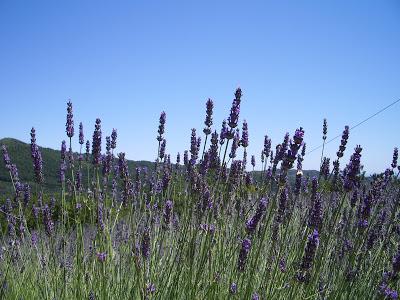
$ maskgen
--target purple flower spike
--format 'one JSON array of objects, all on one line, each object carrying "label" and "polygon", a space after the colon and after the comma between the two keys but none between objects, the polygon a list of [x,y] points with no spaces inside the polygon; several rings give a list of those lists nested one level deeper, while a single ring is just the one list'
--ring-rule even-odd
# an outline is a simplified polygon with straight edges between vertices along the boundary
[{"label": "purple flower spike", "polygon": [[213,123],[212,114],[213,116],[213,109],[214,105],[212,100],[210,99],[208,99],[206,103],[206,118],[204,123],[206,126],[203,130],[203,132],[207,135],[209,135],[211,132],[211,127]]},{"label": "purple flower spike", "polygon": [[146,287],[146,293],[149,294],[154,294],[156,290],[156,288],[154,284],[152,283],[148,283]]},{"label": "purple flower spike", "polygon": [[196,129],[193,128],[192,130],[191,137],[191,143],[190,152],[191,154],[190,165],[195,165],[197,160],[199,151],[198,142],[199,141],[196,137]]},{"label": "purple flower spike", "polygon": [[54,228],[54,223],[52,220],[51,212],[50,209],[47,204],[46,204],[43,211],[43,221],[45,228],[46,234],[49,236],[51,236],[53,232]]},{"label": "purple flower spike", "polygon": [[42,172],[43,167],[43,163],[41,153],[36,143],[36,133],[34,128],[32,126],[31,133],[31,154],[33,161],[34,172],[36,181],[38,184],[42,184],[44,182],[43,171]]},{"label": "purple flower spike", "polygon": [[228,136],[228,131],[229,133],[226,120],[223,120],[222,125],[222,126],[220,134],[220,145],[223,145]]},{"label": "purple flower spike", "polygon": [[89,160],[90,152],[90,143],[88,139],[86,142],[86,150],[85,159],[88,163]]},{"label": "purple flower spike", "polygon": [[248,129],[248,125],[246,120],[244,120],[242,130],[242,137],[240,142],[241,146],[243,146],[245,148],[249,146],[249,140]]},{"label": "purple flower spike", "polygon": [[350,159],[350,162],[346,167],[343,173],[344,177],[344,187],[346,191],[350,191],[354,187],[358,185],[358,181],[359,181],[358,175],[360,174],[361,166],[360,162],[362,149],[358,144],[355,149],[353,154]]},{"label": "purple flower spike", "polygon": [[159,121],[158,134],[157,139],[160,143],[163,139],[163,135],[165,131],[166,115],[167,114],[163,111],[160,116]]},{"label": "purple flower spike", "polygon": [[149,230],[147,229],[145,229],[143,235],[142,234],[141,250],[142,254],[145,259],[148,259],[150,255],[150,237]]},{"label": "purple flower spike", "polygon": [[239,146],[240,139],[238,131],[236,131],[236,135],[235,133],[233,141],[231,148],[231,151],[229,155],[230,158],[233,159],[236,157],[236,153],[237,149]]},{"label": "purple flower spike", "polygon": [[3,158],[5,166],[7,170],[11,170],[11,160],[6,146],[4,145],[2,145]]},{"label": "purple flower spike", "polygon": [[270,154],[271,148],[271,139],[266,135],[265,134],[264,141],[264,145],[263,152],[262,152],[265,158],[268,158]]},{"label": "purple flower spike", "polygon": [[255,294],[254,292],[251,299],[254,300],[259,300],[260,298],[258,294],[258,293],[255,292]]},{"label": "purple flower spike", "polygon": [[163,139],[160,146],[159,157],[161,159],[163,159],[165,155],[166,145],[166,141],[167,140]]},{"label": "purple flower spike", "polygon": [[68,101],[67,106],[67,113],[66,130],[67,136],[70,138],[72,138],[74,134],[74,126],[73,115],[72,102],[70,101]]},{"label": "purple flower spike", "polygon": [[327,137],[327,121],[324,117],[323,124],[323,140],[325,141]]},{"label": "purple flower spike", "polygon": [[394,170],[397,166],[398,154],[398,148],[396,147],[395,149],[394,147],[393,158],[391,166]]},{"label": "purple flower spike", "polygon": [[93,164],[96,166],[100,165],[101,161],[101,140],[102,136],[101,127],[101,121],[98,117],[96,120],[95,126],[95,130],[93,134],[92,148]]},{"label": "purple flower spike", "polygon": [[237,285],[234,281],[230,286],[229,293],[233,295],[237,293]]},{"label": "purple flower spike", "polygon": [[82,145],[84,144],[84,139],[83,126],[82,122],[80,122],[79,127],[79,144]]},{"label": "purple flower spike", "polygon": [[319,244],[319,234],[318,232],[315,228],[314,230],[308,237],[307,243],[304,251],[304,255],[300,266],[300,270],[297,276],[298,280],[301,282],[307,281],[309,274],[308,275],[310,268],[311,270],[313,260],[318,246]]},{"label": "purple flower spike", "polygon": [[247,233],[252,234],[255,230],[257,226],[257,225],[266,209],[268,202],[266,198],[262,198],[259,202],[258,207],[256,211],[255,215],[246,222],[246,229]]},{"label": "purple flower spike", "polygon": [[165,204],[165,206],[163,214],[165,225],[168,227],[170,223],[172,214],[173,202],[171,200],[167,200]]},{"label": "purple flower spike", "polygon": [[106,259],[107,253],[105,252],[99,252],[96,254],[98,259],[102,264]]},{"label": "purple flower spike", "polygon": [[349,126],[345,126],[345,128],[342,135],[341,143],[339,147],[339,149],[337,153],[337,157],[339,158],[343,157],[345,149],[346,149],[346,145],[349,137]]},{"label": "purple flower spike", "polygon": [[239,254],[238,264],[238,268],[239,272],[244,272],[248,255],[249,252],[251,248],[251,243],[250,239],[245,238],[242,242],[242,247]]},{"label": "purple flower spike", "polygon": [[113,149],[113,151],[116,147],[117,134],[117,130],[115,129],[112,130],[111,139],[111,149]]},{"label": "purple flower spike", "polygon": [[239,118],[240,108],[241,99],[242,93],[240,88],[238,88],[235,93],[235,98],[233,101],[229,117],[228,118],[228,125],[230,126],[231,130],[237,127]]}]

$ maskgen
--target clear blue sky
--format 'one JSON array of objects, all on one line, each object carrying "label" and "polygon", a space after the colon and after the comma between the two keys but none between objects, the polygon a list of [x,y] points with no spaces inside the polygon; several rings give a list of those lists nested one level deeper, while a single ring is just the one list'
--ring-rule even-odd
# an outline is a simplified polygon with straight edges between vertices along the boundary
[{"label": "clear blue sky", "polygon": [[[87,138],[91,137],[96,116],[103,120],[103,132],[108,135],[113,127],[118,129],[119,137],[118,150],[127,152],[127,158],[154,160],[157,148],[156,135],[159,113],[164,109],[167,113],[167,152],[175,156],[177,152],[188,148],[191,128],[203,129],[206,98],[211,97],[215,103],[215,123],[219,132],[222,119],[227,117],[235,88],[239,85],[243,91],[241,119],[248,119],[250,134],[249,154],[255,153],[258,161],[264,134],[271,136],[274,144],[280,142],[286,131],[293,133],[296,127],[303,126],[306,132],[305,139],[310,149],[320,144],[322,120],[326,116],[329,127],[328,138],[339,134],[347,123],[351,126],[400,97],[400,1],[176,1],[61,1],[4,1],[0,1],[0,101],[2,113],[0,119],[0,137],[14,137],[28,142],[30,126],[36,126],[39,145],[56,148],[65,137],[65,114],[67,98],[73,100],[76,123],[83,121]],[[381,171],[390,164],[393,147],[400,146],[400,103],[350,133],[348,156],[357,143],[364,147],[362,160],[368,172]],[[307,156],[304,165],[305,169],[318,168],[320,151]],[[340,140],[327,145],[327,153],[334,156]]]}]

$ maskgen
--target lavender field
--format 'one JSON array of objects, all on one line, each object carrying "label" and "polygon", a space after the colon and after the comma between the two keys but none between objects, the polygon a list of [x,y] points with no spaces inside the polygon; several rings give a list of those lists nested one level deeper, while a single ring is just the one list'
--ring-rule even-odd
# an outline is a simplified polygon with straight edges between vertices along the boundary
[{"label": "lavender field", "polygon": [[[213,100],[206,101],[204,129],[201,133],[193,129],[187,139],[187,151],[168,154],[168,121],[166,112],[161,112],[158,129],[154,129],[154,164],[149,168],[129,169],[123,150],[118,148],[117,131],[103,133],[101,120],[97,119],[93,127],[89,119],[82,123],[75,119],[72,103],[67,104],[65,137],[60,132],[59,187],[55,194],[45,189],[44,164],[39,146],[41,133],[31,129],[31,156],[34,185],[21,180],[11,152],[3,144],[2,151],[4,163],[11,180],[12,194],[0,195],[2,234],[0,253],[0,299],[347,299],[398,299],[400,263],[400,185],[397,147],[387,161],[387,168],[371,176],[364,174],[362,162],[363,147],[347,140],[352,135],[348,126],[344,126],[336,157],[325,157],[322,146],[320,171],[316,177],[303,176],[302,165],[307,158],[305,128],[291,128],[281,141],[273,141],[266,135],[259,153],[248,153],[249,137],[248,123],[240,116],[240,107],[247,104],[240,88],[235,93],[226,120],[213,120]],[[327,120],[321,121],[321,142],[324,146],[329,135]],[[344,152],[352,152],[350,161],[344,161]],[[80,145],[80,149],[72,149],[75,139]],[[289,180],[289,171],[296,174],[294,180]]]}]

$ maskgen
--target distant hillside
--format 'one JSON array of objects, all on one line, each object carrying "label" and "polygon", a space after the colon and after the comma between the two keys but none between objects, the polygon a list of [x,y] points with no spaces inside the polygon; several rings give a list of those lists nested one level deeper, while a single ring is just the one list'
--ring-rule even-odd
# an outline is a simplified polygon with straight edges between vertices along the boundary
[{"label": "distant hillside", "polygon": [[[0,139],[0,145],[6,145],[13,164],[16,164],[19,172],[20,180],[24,183],[29,183],[33,188],[35,185],[33,181],[34,176],[30,148],[30,144],[25,143],[15,139],[9,138]],[[54,192],[58,190],[60,185],[58,181],[59,175],[60,151],[48,148],[40,148],[42,154],[45,183],[44,187],[46,192]],[[12,187],[10,177],[5,167],[3,159],[1,156],[0,163],[0,195],[12,192]],[[147,167],[150,169],[154,166],[154,162],[144,161],[134,161],[128,160],[128,165],[132,175],[136,167]],[[318,172],[313,170],[303,171],[305,176],[318,176]],[[289,181],[294,183],[295,174],[295,170],[290,170],[289,175]],[[254,171],[254,178],[260,178],[262,172],[258,171]],[[85,180],[85,172],[83,175],[83,180]]]},{"label": "distant hillside", "polygon": [[[33,181],[34,175],[31,155],[30,144],[28,144],[18,140],[10,138],[5,138],[0,140],[0,147],[6,145],[13,164],[14,162],[17,166],[21,182],[31,184],[32,187],[35,186]],[[48,148],[39,147],[42,154],[45,183],[44,185],[45,191],[50,192],[57,191],[60,185],[58,181],[59,177],[60,151]],[[12,192],[12,186],[9,174],[4,164],[3,158],[1,152],[0,167],[0,194]],[[154,163],[147,161],[128,161],[128,165],[132,173],[138,165],[139,166],[151,168]],[[85,173],[83,175],[85,178]]]}]

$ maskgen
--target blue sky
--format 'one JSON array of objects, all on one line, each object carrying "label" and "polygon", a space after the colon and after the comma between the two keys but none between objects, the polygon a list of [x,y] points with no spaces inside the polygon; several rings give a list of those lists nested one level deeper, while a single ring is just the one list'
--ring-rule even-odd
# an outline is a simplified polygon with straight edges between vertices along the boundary
[{"label": "blue sky", "polygon": [[[215,103],[215,127],[219,130],[222,119],[227,117],[235,89],[239,85],[243,91],[241,118],[248,120],[250,133],[249,153],[259,155],[265,133],[271,137],[274,145],[280,141],[287,130],[291,135],[299,125],[306,129],[305,139],[310,149],[320,144],[323,117],[328,119],[328,138],[338,135],[345,125],[353,125],[400,97],[400,1],[387,1],[109,1],[0,1],[0,101],[2,112],[0,119],[0,137],[14,137],[28,142],[30,126],[36,126],[39,144],[56,149],[65,137],[65,113],[67,100],[71,99],[74,105],[75,122],[83,121],[86,135],[90,139],[96,117],[103,119],[103,132],[108,135],[113,127],[118,128],[119,138],[118,150],[126,152],[128,158],[154,160],[157,148],[156,135],[159,113],[164,109],[167,113],[167,152],[173,156],[189,147],[190,128],[203,129],[206,98],[211,97]],[[364,147],[362,161],[367,172],[381,171],[390,164],[393,148],[400,145],[399,103],[351,132],[346,160],[357,143]],[[305,169],[319,168],[320,151],[315,151],[304,160]],[[327,145],[327,154],[333,156],[338,147],[339,139]]]}]

